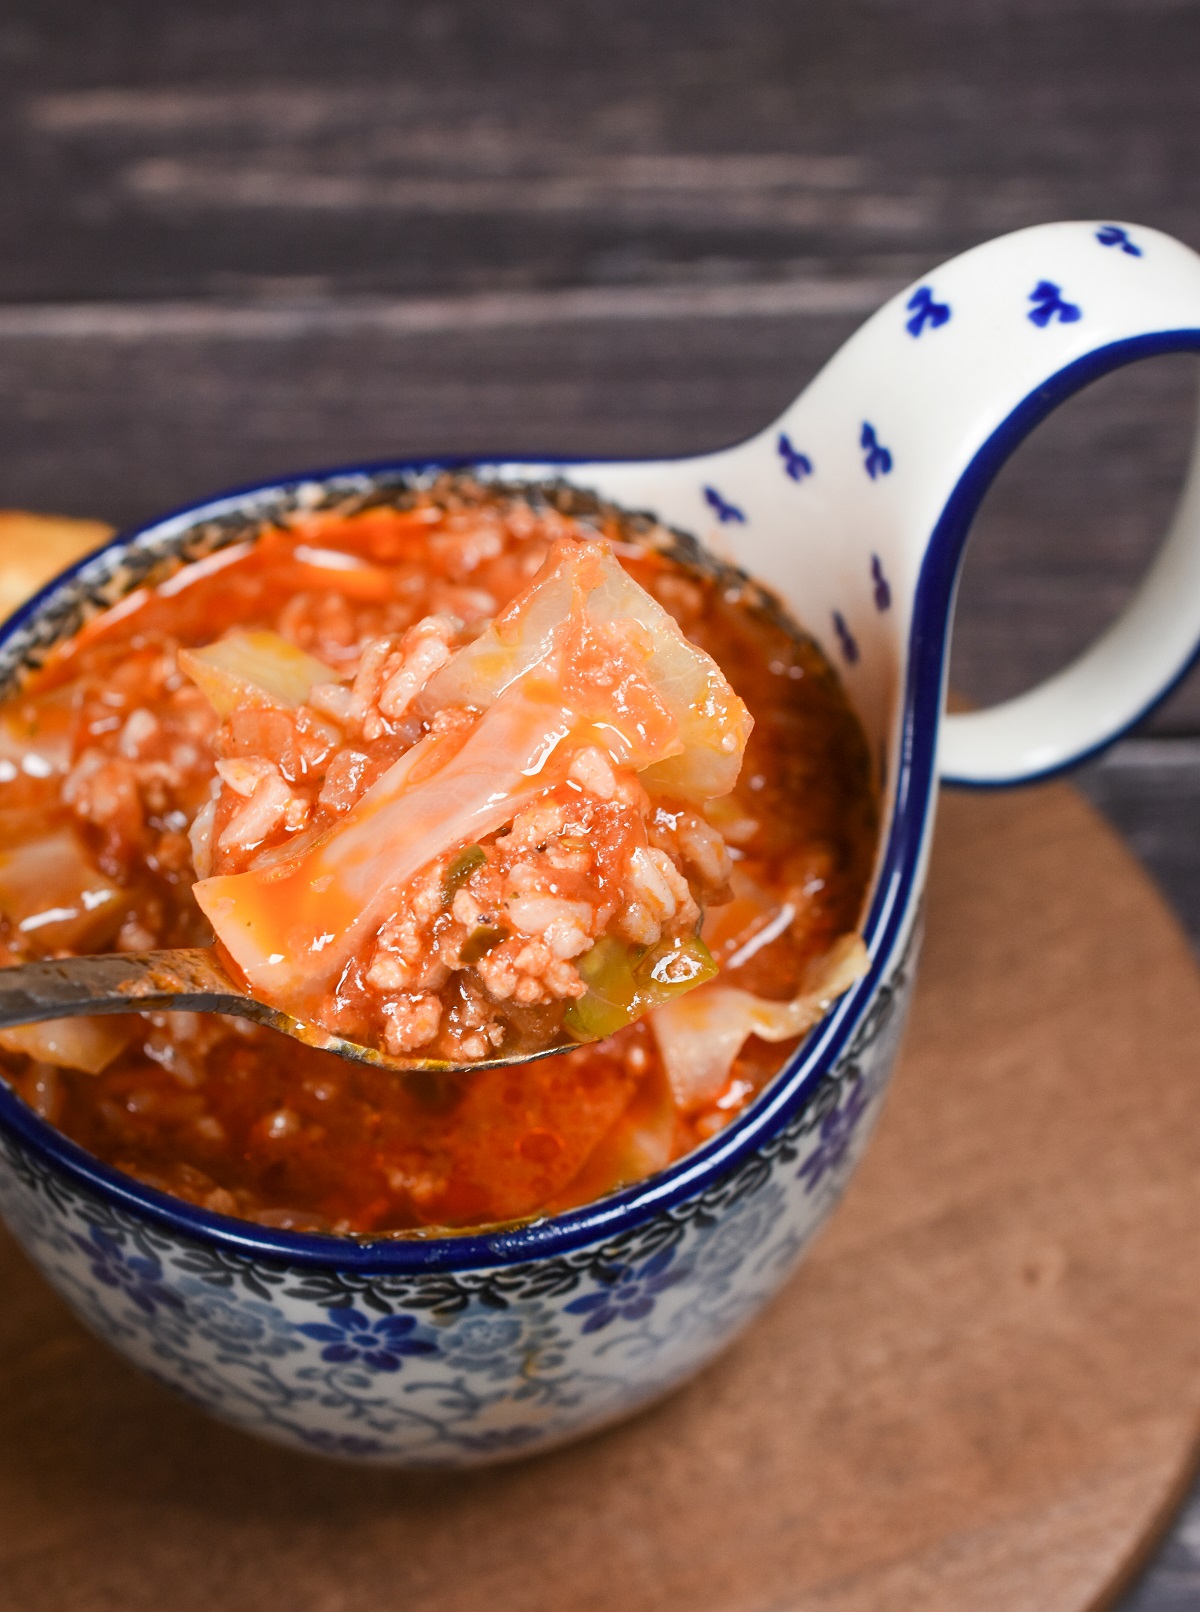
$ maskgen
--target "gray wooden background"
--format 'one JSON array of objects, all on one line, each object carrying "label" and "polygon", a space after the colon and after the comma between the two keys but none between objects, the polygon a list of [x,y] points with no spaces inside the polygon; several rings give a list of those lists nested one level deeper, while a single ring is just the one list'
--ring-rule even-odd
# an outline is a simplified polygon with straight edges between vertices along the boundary
[{"label": "gray wooden background", "polygon": [[[0,504],[105,516],[123,525],[227,484],[308,466],[434,450],[617,454],[701,451],[766,423],[883,296],[980,238],[1036,221],[1093,216],[1155,224],[1200,247],[1200,5],[1183,0],[345,0],[6,0],[0,21]],[[982,702],[1013,693],[1065,662],[1118,608],[1155,547],[1181,476],[1193,427],[1194,362],[1166,358],[1107,379],[1050,420],[1002,474],[972,540],[957,621],[953,677]],[[1081,777],[1085,788],[1128,836],[1200,943],[1200,674],[1195,674],[1131,737]],[[1200,1493],[1125,1606],[1145,1612],[1200,1606]]]}]

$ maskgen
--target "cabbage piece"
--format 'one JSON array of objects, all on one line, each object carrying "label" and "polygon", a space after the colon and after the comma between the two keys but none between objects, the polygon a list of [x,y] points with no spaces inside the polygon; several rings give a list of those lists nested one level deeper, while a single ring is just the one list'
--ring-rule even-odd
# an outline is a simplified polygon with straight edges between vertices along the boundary
[{"label": "cabbage piece", "polygon": [[419,713],[428,718],[447,705],[486,709],[511,685],[554,653],[568,619],[582,610],[589,586],[595,586],[602,577],[600,548],[564,538],[556,543],[530,586],[493,619],[480,635],[459,651],[426,682],[414,705]]},{"label": "cabbage piece", "polygon": [[73,682],[40,695],[10,701],[0,716],[0,781],[10,781],[19,771],[38,779],[69,772],[72,760],[72,745],[77,687]]},{"label": "cabbage piece", "polygon": [[[33,832],[25,814],[0,814],[0,910],[13,926],[39,952],[98,949],[113,937],[126,911],[127,897],[119,886],[96,869],[70,825]],[[16,820],[23,819],[24,835]]]},{"label": "cabbage piece", "polygon": [[763,999],[741,989],[713,983],[653,1010],[650,1019],[675,1100],[682,1113],[694,1112],[716,1101],[728,1083],[733,1062],[751,1033],[771,1043],[804,1034],[825,1015],[832,1003],[866,971],[869,959],[861,937],[854,933],[841,936],[826,955],[811,966],[802,991],[794,998],[785,1002]]},{"label": "cabbage piece", "polygon": [[181,669],[195,682],[223,720],[243,705],[295,708],[306,701],[314,685],[338,681],[344,676],[272,631],[235,629],[214,643],[197,650],[181,650],[177,658]]},{"label": "cabbage piece", "polygon": [[605,581],[587,598],[590,618],[619,633],[628,633],[629,623],[636,623],[650,634],[651,649],[644,673],[678,723],[678,750],[641,770],[642,781],[649,790],[681,797],[697,805],[728,794],[736,784],[753,719],[714,661],[684,636],[674,619],[624,571],[610,551],[606,550]]},{"label": "cabbage piece", "polygon": [[[467,733],[427,736],[397,761],[336,824],[289,855],[276,851],[244,873],[199,881],[194,893],[218,937],[257,994],[296,1013],[310,1011],[347,962],[392,911],[400,888],[436,858],[499,829],[530,801],[562,781],[576,748],[602,744],[617,765],[638,770],[678,757],[697,788],[706,776],[719,791],[732,787],[751,720],[708,657],[686,643],[673,620],[626,577],[605,545],[562,540],[525,593],[427,684],[420,701],[426,713],[449,703],[483,710]],[[702,720],[682,701],[691,690],[718,685],[725,691]],[[627,617],[606,616],[618,599],[630,602]],[[693,659],[700,664],[689,682],[678,668]],[[589,616],[590,601],[599,594],[600,617]]]},{"label": "cabbage piece", "polygon": [[774,939],[795,916],[795,909],[759,884],[746,870],[744,864],[734,864],[729,882],[731,900],[706,910],[701,931],[703,939],[724,966],[754,938],[769,933]]},{"label": "cabbage piece", "polygon": [[729,793],[736,781],[753,719],[710,656],[686,639],[672,617],[624,571],[607,543],[559,539],[532,585],[426,684],[417,707],[427,716],[446,704],[485,707],[531,667],[558,655],[567,704],[595,724],[615,763],[639,770],[648,788],[699,803]]},{"label": "cabbage piece", "polygon": [[141,1023],[137,1017],[115,1016],[80,1016],[0,1029],[0,1048],[13,1053],[24,1054],[35,1060],[64,1068],[77,1069],[89,1074],[100,1074],[128,1045]]},{"label": "cabbage piece", "polygon": [[396,892],[445,850],[476,841],[499,828],[548,786],[542,771],[558,743],[570,733],[571,719],[551,688],[534,688],[528,678],[496,702],[465,735],[426,736],[395,762],[336,825],[291,857],[277,853],[265,865],[197,882],[193,893],[217,935],[258,995],[298,1012],[312,1006],[312,999],[394,909]]}]

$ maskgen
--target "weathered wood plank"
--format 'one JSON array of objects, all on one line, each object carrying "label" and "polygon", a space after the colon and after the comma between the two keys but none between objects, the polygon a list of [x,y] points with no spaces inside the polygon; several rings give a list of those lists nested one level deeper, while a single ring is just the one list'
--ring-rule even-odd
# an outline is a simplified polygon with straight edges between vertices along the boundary
[{"label": "weathered wood plank", "polygon": [[[889,287],[885,281],[861,280],[832,286],[812,281],[710,292],[640,288],[486,294],[461,299],[220,306],[205,302],[0,309],[0,504],[94,514],[124,525],[223,486],[310,466],[444,451],[606,455],[687,453],[734,440],[771,420]],[[1011,695],[1065,663],[1108,621],[1136,583],[1168,518],[1192,430],[1194,363],[1166,358],[1110,377],[1048,420],[1003,473],[981,516],[961,591],[954,652],[955,683],[980,704]],[[1158,732],[1200,730],[1200,681],[1193,677],[1151,723]]]},{"label": "weathered wood plank", "polygon": [[[1132,367],[1106,378],[1061,408],[1017,452],[988,496],[970,545],[959,601],[953,670],[955,682],[983,705],[1013,695],[1066,664],[1104,628],[1130,596],[1166,530],[1188,459],[1194,427],[1196,363],[1191,357],[1175,356]],[[1200,729],[1200,680],[1193,674],[1149,721],[1151,731],[1192,733]]]},{"label": "weathered wood plank", "polygon": [[254,339],[241,332],[55,339],[0,340],[0,502],[96,513],[122,523],[237,480],[365,458],[479,451],[610,455],[688,452],[735,438],[767,422],[858,320],[850,319],[608,320],[447,328],[424,335],[323,327],[319,320],[297,334]]},{"label": "weathered wood plank", "polygon": [[281,285],[411,293],[480,286],[767,277],[816,264],[850,272],[882,259],[904,276],[984,236],[1047,217],[1117,213],[1192,232],[1200,181],[1194,162],[1194,64],[1200,51],[1200,13],[1188,5],[1121,3],[984,7],[934,3],[789,5],[783,0],[642,7],[635,0],[505,7],[493,0],[390,8],[368,0],[336,6],[105,5],[13,0],[0,35],[0,192],[7,224],[0,297],[22,299],[277,291]]},{"label": "weathered wood plank", "polygon": [[1140,738],[1123,741],[1096,762],[1089,763],[1075,774],[1074,781],[1118,829],[1156,879],[1166,899],[1189,934],[1195,949],[1200,953],[1200,785],[1200,740],[1181,738]]},{"label": "weathered wood plank", "polygon": [[1195,1490],[1157,1555],[1135,1586],[1119,1604],[1115,1612],[1192,1612],[1200,1602],[1200,1490]]},{"label": "weathered wood plank", "polygon": [[[0,499],[132,518],[220,484],[291,466],[399,451],[502,446],[568,452],[680,451],[733,438],[770,417],[879,293],[983,235],[1054,215],[1118,212],[1193,231],[1200,175],[1191,159],[1200,14],[1191,6],[1107,3],[967,9],[948,3],[803,7],[758,0],[733,11],[710,0],[684,8],[533,0],[516,14],[492,0],[398,8],[351,0],[332,14],[310,1],[248,13],[235,4],[94,7],[16,0],[0,30],[0,200],[7,245],[0,266],[0,391],[15,412],[0,425]],[[963,584],[955,670],[960,687],[985,703],[1040,678],[1086,642],[1126,595],[1164,521],[1190,409],[1181,372],[1164,383],[1128,379],[1044,429],[992,499]],[[1200,729],[1200,696],[1190,684],[1155,721],[1156,731]],[[349,295],[389,297],[397,319],[346,323]],[[620,301],[676,301],[661,330],[644,311],[621,330]],[[462,311],[493,299],[489,320],[454,329],[453,297]],[[442,326],[414,327],[412,308],[443,307]],[[708,311],[681,323],[687,298]]]}]

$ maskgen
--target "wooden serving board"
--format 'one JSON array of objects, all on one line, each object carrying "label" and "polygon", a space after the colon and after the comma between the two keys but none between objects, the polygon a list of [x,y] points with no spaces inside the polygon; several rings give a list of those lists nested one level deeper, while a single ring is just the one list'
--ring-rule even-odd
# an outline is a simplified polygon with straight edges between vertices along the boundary
[{"label": "wooden serving board", "polygon": [[743,1340],[692,1385],[628,1425],[556,1455],[466,1476],[422,1477],[358,1470],[292,1456],[220,1427],[136,1375],[83,1332],[5,1240],[0,1253],[0,1612],[278,1612],[601,1612],[859,1612],[914,1606],[925,1612],[1079,1612],[1108,1603],[1182,1494],[1200,1431],[1200,984],[1184,940],[1133,860],[1071,790],[1055,786],[1023,794],[946,797],[934,863],[925,960],[905,1056],[879,1132],[845,1202],[795,1281]]}]

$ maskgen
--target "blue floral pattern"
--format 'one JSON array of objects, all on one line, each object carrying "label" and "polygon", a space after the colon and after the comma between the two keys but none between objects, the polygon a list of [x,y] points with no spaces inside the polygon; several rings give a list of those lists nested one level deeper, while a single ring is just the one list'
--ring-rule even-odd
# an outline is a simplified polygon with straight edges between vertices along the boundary
[{"label": "blue floral pattern", "polygon": [[715,513],[720,523],[746,523],[746,515],[742,509],[725,499],[715,487],[705,485],[702,489],[704,500]]},{"label": "blue floral pattern", "polygon": [[792,481],[799,482],[813,474],[814,467],[811,458],[794,446],[787,434],[781,432],[778,436],[776,445],[777,451],[782,461],[785,472]]},{"label": "blue floral pattern", "polygon": [[276,1307],[248,1295],[238,1300],[197,1278],[182,1276],[177,1286],[188,1321],[200,1337],[211,1343],[225,1360],[275,1357],[303,1350],[304,1344]]},{"label": "blue floral pattern", "polygon": [[832,614],[832,622],[844,660],[851,665],[857,663],[860,657],[860,651],[858,643],[841,612],[835,610]]},{"label": "blue floral pattern", "polygon": [[785,1191],[778,1182],[764,1185],[762,1190],[741,1200],[699,1240],[693,1267],[706,1284],[717,1285],[732,1279],[750,1256],[767,1242],[775,1225],[786,1211],[787,1200]]},{"label": "blue floral pattern", "polygon": [[845,1100],[825,1116],[819,1129],[817,1146],[811,1151],[797,1172],[798,1178],[805,1182],[806,1191],[812,1192],[826,1175],[834,1171],[841,1165],[851,1146],[857,1128],[868,1108],[870,1095],[861,1082],[856,1082],[850,1088]]},{"label": "blue floral pattern", "polygon": [[1054,319],[1063,324],[1078,322],[1082,317],[1082,309],[1065,298],[1060,287],[1050,280],[1041,280],[1029,294],[1029,300],[1032,305],[1027,316],[1031,322],[1040,328],[1046,328]]},{"label": "blue floral pattern", "polygon": [[839,1062],[800,1110],[741,1164],[679,1204],[652,1214],[619,1235],[553,1258],[481,1269],[392,1276],[268,1264],[170,1232],[77,1185],[0,1132],[0,1208],[12,1230],[63,1297],[123,1354],[196,1403],[241,1427],[319,1454],[420,1468],[496,1461],[562,1440],[646,1403],[706,1362],[767,1300],[794,1265],[841,1190],[883,1095],[907,998],[914,940]]},{"label": "blue floral pattern", "polygon": [[341,1365],[358,1364],[373,1372],[395,1372],[400,1370],[405,1356],[420,1356],[437,1353],[437,1343],[416,1334],[417,1322],[415,1317],[407,1315],[389,1315],[372,1318],[351,1307],[329,1310],[327,1322],[301,1324],[298,1331],[322,1344],[321,1359],[327,1363]]},{"label": "blue floral pattern", "polygon": [[1126,229],[1118,225],[1108,224],[1096,230],[1095,235],[1098,242],[1105,247],[1119,247],[1123,254],[1139,258],[1144,255],[1142,248],[1133,241]]},{"label": "blue floral pattern", "polygon": [[639,1321],[650,1315],[661,1294],[682,1280],[689,1273],[685,1267],[670,1269],[676,1250],[672,1246],[657,1253],[638,1270],[621,1265],[599,1273],[600,1290],[565,1305],[566,1313],[584,1315],[583,1333],[592,1333],[608,1326],[616,1320]]},{"label": "blue floral pattern", "polygon": [[882,613],[890,609],[892,598],[891,587],[884,572],[881,559],[877,554],[871,554],[871,575],[873,586],[873,601],[877,610]]},{"label": "blue floral pattern", "polygon": [[87,1238],[75,1234],[72,1239],[89,1263],[94,1280],[104,1286],[118,1291],[141,1310],[151,1315],[160,1307],[179,1309],[184,1308],[182,1299],[165,1285],[163,1266],[157,1258],[127,1253],[110,1235],[94,1224],[89,1224]]},{"label": "blue floral pattern", "polygon": [[438,1338],[438,1351],[442,1360],[452,1369],[501,1381],[543,1375],[562,1367],[567,1359],[567,1346],[551,1309],[538,1301],[497,1310],[476,1302]]},{"label": "blue floral pattern", "polygon": [[875,427],[869,422],[863,421],[860,434],[860,446],[865,451],[864,466],[869,477],[873,480],[891,473],[893,466],[893,457],[890,451],[879,442]]},{"label": "blue floral pattern", "polygon": [[920,286],[909,299],[905,307],[911,316],[906,322],[905,328],[912,337],[917,338],[927,329],[938,329],[951,319],[951,309],[948,304],[937,301],[930,286]]}]

